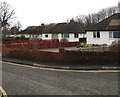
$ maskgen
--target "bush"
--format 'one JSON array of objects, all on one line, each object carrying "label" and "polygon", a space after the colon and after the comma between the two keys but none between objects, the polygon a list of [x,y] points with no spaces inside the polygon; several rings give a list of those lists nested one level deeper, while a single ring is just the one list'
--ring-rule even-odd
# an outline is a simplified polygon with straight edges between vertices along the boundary
[{"label": "bush", "polygon": [[109,47],[110,51],[116,52],[120,52],[120,40],[117,40],[113,41],[111,45]]},{"label": "bush", "polygon": [[12,41],[16,39],[13,37],[5,37],[7,38],[2,38],[2,41]]},{"label": "bush", "polygon": [[89,47],[93,46],[85,43],[81,43],[77,45],[77,48],[84,47]]},{"label": "bush", "polygon": [[21,50],[25,50],[25,46],[24,45],[20,45],[19,48]]},{"label": "bush", "polygon": [[59,42],[59,39],[52,39],[52,42]]},{"label": "bush", "polygon": [[68,39],[64,38],[65,39],[61,39],[61,42],[68,42]]},{"label": "bush", "polygon": [[16,37],[16,40],[19,40],[20,38],[21,37]]},{"label": "bush", "polygon": [[25,39],[25,35],[23,35],[19,38],[24,39]]},{"label": "bush", "polygon": [[92,44],[92,46],[97,47],[103,46],[107,46],[107,44]]}]

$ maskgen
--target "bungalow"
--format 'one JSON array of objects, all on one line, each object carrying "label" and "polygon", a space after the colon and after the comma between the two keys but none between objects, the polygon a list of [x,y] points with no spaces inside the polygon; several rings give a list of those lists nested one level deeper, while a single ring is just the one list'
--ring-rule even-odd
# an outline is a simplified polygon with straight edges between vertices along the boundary
[{"label": "bungalow", "polygon": [[61,41],[63,39],[67,39],[69,42],[82,41],[80,40],[85,41],[86,37],[86,34],[82,30],[79,24],[80,23],[78,23],[73,20],[72,20],[68,23],[59,23],[55,25],[53,25],[49,27],[48,27],[45,25],[38,26],[37,28],[31,30],[29,29],[30,30],[27,29],[22,31],[18,33],[17,32],[18,36],[22,35],[26,35],[24,36],[31,39],[34,38],[45,40],[59,39],[57,40]]},{"label": "bungalow", "polygon": [[86,39],[86,33],[85,35],[84,30],[83,32],[79,24],[80,23],[78,23],[73,20],[72,20],[68,23],[59,23],[54,26],[49,28],[48,30],[47,28],[43,34],[43,38],[42,36],[43,41],[45,39],[58,39],[60,42],[62,39],[66,39],[70,42],[72,42],[84,40]]},{"label": "bungalow", "polygon": [[25,37],[26,38],[30,38],[30,39],[35,37],[36,39],[36,34],[33,34],[33,30],[39,26],[31,26],[27,28],[26,29],[21,31],[14,34],[14,37],[21,37],[23,34]]},{"label": "bungalow", "polygon": [[87,30],[86,29],[87,40],[87,44],[98,44],[100,45],[105,44],[109,45],[114,41],[120,39],[120,13],[117,13],[113,15],[98,23],[92,27]]}]

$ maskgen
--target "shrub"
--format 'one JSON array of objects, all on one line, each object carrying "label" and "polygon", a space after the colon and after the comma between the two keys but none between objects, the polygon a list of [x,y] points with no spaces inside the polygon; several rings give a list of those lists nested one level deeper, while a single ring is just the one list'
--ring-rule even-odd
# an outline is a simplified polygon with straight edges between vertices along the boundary
[{"label": "shrub", "polygon": [[59,39],[52,39],[52,42],[59,42]]},{"label": "shrub", "polygon": [[19,48],[21,50],[25,50],[25,46],[24,45],[20,45]]},{"label": "shrub", "polygon": [[25,35],[23,35],[19,38],[24,39],[25,39]]},{"label": "shrub", "polygon": [[2,41],[12,41],[16,39],[13,37],[5,37],[7,38],[2,38]]},{"label": "shrub", "polygon": [[111,45],[109,47],[110,51],[116,52],[120,52],[120,40],[117,40],[113,41]]},{"label": "shrub", "polygon": [[77,45],[77,48],[84,47],[89,47],[93,46],[85,43],[81,43]]},{"label": "shrub", "polygon": [[107,46],[107,44],[102,44],[102,46]]},{"label": "shrub", "polygon": [[103,46],[107,46],[107,44],[93,44],[92,46],[98,47]]},{"label": "shrub", "polygon": [[61,42],[68,42],[68,39],[64,38],[65,39],[61,39]]},{"label": "shrub", "polygon": [[16,37],[16,40],[19,40],[20,38],[21,37]]},{"label": "shrub", "polygon": [[93,44],[93,46],[98,47],[102,46],[99,44]]}]

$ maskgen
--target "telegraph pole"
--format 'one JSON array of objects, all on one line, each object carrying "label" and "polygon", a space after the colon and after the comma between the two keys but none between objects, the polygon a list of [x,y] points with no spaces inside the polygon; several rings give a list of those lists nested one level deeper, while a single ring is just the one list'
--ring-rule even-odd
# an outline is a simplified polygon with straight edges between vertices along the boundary
[{"label": "telegraph pole", "polygon": [[[0,89],[2,86],[2,63],[0,63]],[[2,41],[2,27],[1,16],[0,18],[0,42],[3,42]],[[2,44],[0,43],[0,60],[2,60]],[[2,92],[0,90],[0,97],[2,96]]]}]

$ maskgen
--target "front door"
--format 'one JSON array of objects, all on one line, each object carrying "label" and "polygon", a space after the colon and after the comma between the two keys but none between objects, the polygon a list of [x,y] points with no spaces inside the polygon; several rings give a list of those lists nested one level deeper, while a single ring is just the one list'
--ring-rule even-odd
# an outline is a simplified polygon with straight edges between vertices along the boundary
[{"label": "front door", "polygon": [[58,34],[52,34],[52,39],[58,39]]}]

